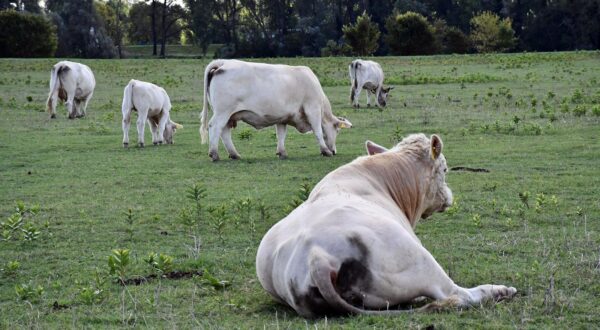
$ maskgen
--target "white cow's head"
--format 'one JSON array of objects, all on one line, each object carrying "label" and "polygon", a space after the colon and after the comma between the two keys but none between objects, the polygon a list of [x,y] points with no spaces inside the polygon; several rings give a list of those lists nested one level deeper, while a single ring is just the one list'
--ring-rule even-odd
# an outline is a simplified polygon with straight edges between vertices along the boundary
[{"label": "white cow's head", "polygon": [[325,142],[327,146],[332,153],[332,154],[336,154],[336,139],[340,129],[345,128],[352,128],[352,123],[345,118],[341,117],[332,116],[332,119],[329,120],[322,123],[322,128]]},{"label": "white cow's head", "polygon": [[404,139],[393,148],[389,150],[370,141],[365,142],[368,154],[372,155],[387,152],[395,152],[413,155],[415,164],[414,169],[403,175],[406,176],[419,176],[424,180],[420,186],[422,201],[420,208],[422,210],[421,217],[426,218],[435,212],[442,212],[452,205],[453,199],[452,193],[445,181],[445,176],[448,170],[445,158],[442,153],[443,145],[441,138],[437,135],[433,135],[429,139],[423,134],[413,134]]},{"label": "white cow's head", "polygon": [[378,100],[378,104],[382,107],[385,107],[387,103],[387,100],[389,92],[394,88],[393,86],[385,88],[385,87],[382,88],[377,96]]},{"label": "white cow's head", "polygon": [[177,129],[183,128],[183,126],[172,121],[170,121],[165,125],[165,129],[163,135],[164,143],[169,144],[173,144],[173,136],[175,133]]}]

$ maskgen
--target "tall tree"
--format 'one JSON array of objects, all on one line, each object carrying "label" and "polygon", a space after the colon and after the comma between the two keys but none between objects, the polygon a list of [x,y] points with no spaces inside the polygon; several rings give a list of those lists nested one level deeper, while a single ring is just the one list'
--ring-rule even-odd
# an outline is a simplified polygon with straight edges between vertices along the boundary
[{"label": "tall tree", "polygon": [[56,52],[56,56],[70,56],[92,58],[107,58],[114,57],[115,51],[112,39],[108,35],[102,24],[102,19],[95,10],[93,0],[47,0],[46,7],[57,27],[59,41],[58,48]]},{"label": "tall tree", "polygon": [[366,56],[371,55],[378,49],[378,41],[380,36],[380,32],[376,24],[372,22],[370,17],[365,11],[362,15],[358,17],[355,24],[351,25],[344,25],[342,29],[344,34],[344,37],[352,48],[354,53],[359,56]]},{"label": "tall tree", "polygon": [[115,44],[119,58],[123,58],[122,46],[127,24],[127,7],[123,0],[109,0],[106,2],[96,0],[95,4],[97,12],[103,19],[105,28]]}]

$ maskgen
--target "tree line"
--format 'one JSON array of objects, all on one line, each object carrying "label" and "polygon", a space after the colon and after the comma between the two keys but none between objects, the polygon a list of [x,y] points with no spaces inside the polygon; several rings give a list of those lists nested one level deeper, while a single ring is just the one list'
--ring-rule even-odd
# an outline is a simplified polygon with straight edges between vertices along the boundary
[{"label": "tree line", "polygon": [[153,45],[153,56],[167,56],[167,44],[198,44],[205,54],[211,44],[221,45],[213,56],[220,57],[326,56],[349,55],[421,55],[446,53],[529,51],[552,51],[600,48],[600,0],[422,0],[183,0],[183,5],[173,0],[145,0],[131,4],[124,0],[45,0],[42,7],[37,0],[0,0],[0,56],[20,57],[41,56],[106,58],[126,56],[122,45],[139,44]]}]

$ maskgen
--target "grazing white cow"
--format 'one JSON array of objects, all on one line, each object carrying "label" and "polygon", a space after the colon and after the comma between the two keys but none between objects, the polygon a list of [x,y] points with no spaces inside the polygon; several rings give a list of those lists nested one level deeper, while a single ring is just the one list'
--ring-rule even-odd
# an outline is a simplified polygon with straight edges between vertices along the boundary
[{"label": "grazing white cow", "polygon": [[371,106],[370,99],[370,94],[375,95],[376,103],[378,106],[382,107],[386,106],[388,94],[393,87],[385,88],[383,85],[384,75],[380,64],[373,61],[363,60],[358,59],[353,61],[349,66],[349,71],[351,82],[351,92],[350,96],[351,102],[354,107],[360,107],[359,102],[359,96],[362,89],[366,89],[367,99],[367,106]]},{"label": "grazing white cow", "polygon": [[130,119],[132,110],[138,112],[137,126],[139,147],[144,147],[144,131],[145,123],[147,120],[152,132],[152,140],[154,145],[165,143],[169,144],[173,144],[173,135],[175,130],[184,126],[171,121],[170,117],[171,103],[169,97],[164,89],[151,83],[135,80],[132,79],[125,88],[122,106],[123,122],[122,120],[123,138],[123,143],[124,147],[128,147],[129,141],[129,134]]},{"label": "grazing white cow", "polygon": [[442,151],[442,141],[436,134],[428,138],[422,134],[410,135],[390,150],[367,141],[366,146],[369,156],[360,157],[330,173],[316,185],[306,201],[270,229],[264,237],[257,252],[256,267],[260,283],[276,300],[293,308],[303,317],[313,317],[324,314],[375,314],[404,312],[393,307],[424,296],[437,300],[421,309],[430,310],[444,306],[467,306],[477,304],[485,300],[508,298],[516,293],[516,288],[489,284],[466,289],[455,284],[417,238],[414,228],[418,220],[443,211],[452,204],[452,194],[445,182],[447,167]]},{"label": "grazing white cow", "polygon": [[94,75],[89,67],[83,64],[69,61],[61,61],[54,65],[51,71],[49,96],[47,102],[47,112],[50,113],[50,118],[56,118],[56,106],[59,99],[66,103],[69,119],[84,117],[86,112],[87,105],[93,94],[96,82]]},{"label": "grazing white cow", "polygon": [[[209,155],[213,161],[218,160],[218,143],[220,137],[231,159],[240,159],[231,139],[231,131],[239,120],[259,129],[276,124],[276,132],[278,141],[276,154],[282,159],[287,157],[284,142],[288,125],[294,126],[302,134],[313,130],[323,156],[330,156],[336,153],[336,137],[340,128],[351,127],[351,123],[344,118],[333,116],[328,98],[324,93],[318,79],[309,67],[301,66],[293,66],[243,62],[238,60],[215,60],[207,65],[204,76],[204,103],[201,118],[200,132],[202,143],[209,139]],[[212,106],[213,114],[207,127],[208,103]]]}]

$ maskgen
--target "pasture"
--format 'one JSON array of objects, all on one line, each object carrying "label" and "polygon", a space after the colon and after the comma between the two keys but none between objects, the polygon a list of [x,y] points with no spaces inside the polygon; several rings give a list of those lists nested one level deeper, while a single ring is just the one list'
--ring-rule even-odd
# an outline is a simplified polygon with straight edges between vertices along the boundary
[{"label": "pasture", "polygon": [[[50,120],[45,110],[50,69],[57,59],[0,59],[0,246],[0,328],[102,328],[127,327],[177,328],[421,328],[431,326],[438,328],[591,328],[600,325],[598,306],[600,285],[600,52],[557,53],[376,58],[385,71],[387,84],[396,86],[386,108],[350,108],[348,66],[352,58],[313,58],[267,59],[263,62],[309,65],[320,79],[336,115],[347,117],[355,127],[339,132],[336,157],[321,157],[313,134],[302,135],[290,128],[286,142],[289,159],[278,160],[274,127],[257,131],[242,123],[232,133],[242,160],[211,162],[198,134],[204,68],[209,60],[183,59],[80,60],[95,71],[97,86],[84,119],[67,120],[65,106],[57,107],[57,119]],[[483,168],[490,172],[450,171],[446,179],[457,200],[452,208],[417,224],[416,231],[422,242],[457,284],[466,287],[487,283],[511,285],[519,290],[514,300],[458,311],[388,317],[358,316],[306,320],[271,300],[255,278],[255,254],[263,234],[302,198],[302,188],[313,186],[327,173],[363,154],[366,138],[388,147],[413,131],[441,135],[449,167]],[[121,105],[124,87],[131,78],[153,82],[165,88],[173,104],[171,119],[185,126],[175,134],[175,145],[151,146],[150,130],[146,129],[146,148],[122,148]],[[114,249],[129,249],[129,260],[116,260]],[[129,138],[136,141],[135,114]],[[164,254],[162,258],[148,259],[150,253]],[[113,254],[113,275],[107,259]],[[220,144],[222,159],[227,154]],[[364,92],[359,103],[366,104]]]}]

